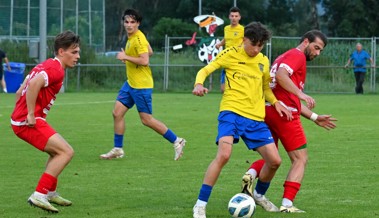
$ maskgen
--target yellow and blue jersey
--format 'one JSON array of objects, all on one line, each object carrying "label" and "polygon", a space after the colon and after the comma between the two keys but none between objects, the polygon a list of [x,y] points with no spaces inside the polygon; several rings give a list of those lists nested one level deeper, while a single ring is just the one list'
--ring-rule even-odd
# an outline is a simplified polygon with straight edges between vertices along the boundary
[{"label": "yellow and blue jersey", "polygon": [[233,47],[234,46],[236,47],[241,45],[243,41],[244,35],[244,28],[242,25],[238,24],[237,26],[233,27],[230,25],[229,25],[224,28],[224,32],[225,48]]},{"label": "yellow and blue jersey", "polygon": [[224,50],[217,56],[215,60],[200,70],[197,75],[195,84],[203,84],[207,76],[219,68],[225,68],[226,76],[225,90],[220,105],[220,111],[232,111],[244,117],[258,121],[263,121],[265,116],[265,102],[267,101],[273,105],[277,100],[269,86],[271,80],[269,72],[269,59],[261,53],[253,57],[248,56],[242,46],[239,47],[232,47]]},{"label": "yellow and blue jersey", "polygon": [[[132,88],[139,89],[149,88],[153,88],[153,79],[151,70],[149,66],[145,66],[139,65],[129,61],[126,61],[126,70],[127,80],[129,84]],[[144,34],[139,30],[137,32],[128,38],[128,41],[125,47],[125,51],[126,55],[134,57],[138,57],[144,53],[148,53],[149,44]]]}]

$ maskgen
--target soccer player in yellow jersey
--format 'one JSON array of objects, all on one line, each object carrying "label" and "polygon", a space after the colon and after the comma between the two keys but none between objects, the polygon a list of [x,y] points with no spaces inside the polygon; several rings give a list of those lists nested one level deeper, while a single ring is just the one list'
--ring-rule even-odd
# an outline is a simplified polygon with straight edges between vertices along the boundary
[{"label": "soccer player in yellow jersey", "polygon": [[[230,25],[227,25],[224,29],[224,39],[219,43],[214,46],[218,49],[222,46],[226,47],[224,48],[229,48],[234,46],[236,47],[241,45],[243,41],[244,33],[244,28],[243,26],[239,24],[241,17],[240,13],[240,9],[237,7],[232,7],[229,11],[229,13]],[[221,73],[220,86],[221,91],[223,94],[225,87],[225,70],[223,69]]]},{"label": "soccer player in yellow jersey", "polygon": [[175,151],[174,160],[178,160],[182,155],[186,141],[182,138],[176,136],[171,130],[167,128],[165,124],[156,119],[152,115],[152,101],[153,79],[151,70],[149,66],[149,56],[152,55],[152,50],[144,34],[139,30],[139,26],[142,20],[142,16],[134,9],[126,9],[122,17],[124,27],[127,33],[128,39],[125,49],[117,54],[117,59],[118,59],[126,64],[126,70],[127,80],[119,91],[114,107],[113,113],[114,123],[114,147],[112,150],[105,154],[100,155],[100,158],[105,159],[121,158],[124,156],[123,145],[123,138],[125,130],[125,124],[124,117],[127,111],[136,105],[141,121],[145,126],[149,127],[161,135],[167,140],[172,143]]},{"label": "soccer player in yellow jersey", "polygon": [[224,166],[228,161],[231,155],[233,144],[238,142],[241,137],[249,149],[257,151],[266,162],[260,174],[257,184],[257,191],[260,195],[258,204],[272,205],[275,211],[275,206],[265,197],[265,193],[269,186],[270,182],[281,163],[281,159],[270,132],[267,126],[264,122],[265,114],[265,103],[266,101],[273,105],[280,116],[286,116],[288,120],[292,119],[291,113],[276,99],[269,86],[271,80],[269,72],[269,59],[261,53],[265,42],[269,39],[271,34],[267,28],[258,22],[253,22],[246,26],[244,32],[244,37],[242,46],[229,48],[223,51],[217,56],[215,60],[200,70],[197,74],[193,95],[204,96],[208,91],[203,85],[205,78],[217,69],[221,67],[225,68],[226,74],[226,79],[225,90],[220,105],[220,112],[218,118],[218,134],[216,138],[216,143],[218,146],[218,151],[216,157],[210,164],[205,175],[198,199],[193,209],[193,218],[206,218],[205,208],[213,188]]}]

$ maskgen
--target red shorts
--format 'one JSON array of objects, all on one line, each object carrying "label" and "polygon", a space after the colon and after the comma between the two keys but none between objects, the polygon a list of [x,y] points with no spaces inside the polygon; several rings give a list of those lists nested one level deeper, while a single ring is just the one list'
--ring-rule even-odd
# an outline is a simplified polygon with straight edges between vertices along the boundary
[{"label": "red shorts", "polygon": [[12,128],[14,132],[18,137],[32,145],[38,149],[42,151],[44,151],[44,149],[47,143],[49,138],[55,134],[57,132],[44,120],[40,119],[36,119],[36,125],[33,127],[29,127],[25,125],[20,126],[12,125]]},{"label": "red shorts", "polygon": [[305,134],[300,119],[300,115],[295,114],[292,121],[288,121],[286,116],[280,117],[274,106],[266,106],[266,114],[265,121],[269,128],[275,141],[276,145],[278,145],[278,140],[280,140],[283,146],[287,152],[293,151],[303,146],[307,143]]}]

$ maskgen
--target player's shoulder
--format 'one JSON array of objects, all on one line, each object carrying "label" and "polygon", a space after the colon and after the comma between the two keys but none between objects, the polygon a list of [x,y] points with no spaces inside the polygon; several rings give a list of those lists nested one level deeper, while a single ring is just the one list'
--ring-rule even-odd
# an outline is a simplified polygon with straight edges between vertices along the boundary
[{"label": "player's shoulder", "polygon": [[305,60],[306,58],[304,52],[303,52],[296,48],[294,48],[289,50],[282,55],[288,59],[292,59],[296,57],[296,59],[303,60],[303,59]]},{"label": "player's shoulder", "polygon": [[269,63],[269,58],[265,55],[262,53],[257,53],[259,54],[254,57],[254,58],[260,62],[261,63]]},{"label": "player's shoulder", "polygon": [[136,43],[141,44],[148,43],[147,39],[144,33],[140,30],[138,30],[131,41],[133,44],[133,42]]},{"label": "player's shoulder", "polygon": [[146,40],[146,37],[144,33],[140,30],[139,29],[136,33],[135,37],[136,35],[136,39],[137,38]]},{"label": "player's shoulder", "polygon": [[44,72],[49,73],[53,71],[63,71],[63,69],[59,60],[55,58],[50,58],[39,64],[35,67],[38,71],[46,71]]},{"label": "player's shoulder", "polygon": [[234,55],[236,53],[240,52],[241,47],[232,46],[227,48],[226,48],[219,53],[219,57],[221,54],[221,56],[226,55]]}]

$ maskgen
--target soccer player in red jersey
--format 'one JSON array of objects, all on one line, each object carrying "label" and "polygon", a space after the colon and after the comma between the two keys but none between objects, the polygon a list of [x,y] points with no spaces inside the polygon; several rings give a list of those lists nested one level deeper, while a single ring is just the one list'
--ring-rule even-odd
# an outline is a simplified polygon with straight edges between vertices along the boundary
[{"label": "soccer player in red jersey", "polygon": [[49,156],[45,170],[40,179],[34,193],[29,197],[28,202],[32,205],[56,214],[59,210],[49,203],[53,203],[63,206],[70,206],[72,202],[63,198],[56,192],[58,177],[65,167],[71,160],[74,154],[73,149],[64,138],[55,131],[46,121],[46,117],[56,98],[62,86],[66,68],[71,68],[76,65],[80,57],[80,37],[71,31],[66,31],[56,35],[54,43],[54,48],[55,58],[50,58],[34,67],[28,75],[23,84],[17,92],[17,100],[15,108],[11,116],[12,129],[17,136],[41,151],[46,152]]},{"label": "soccer player in red jersey", "polygon": [[[278,115],[274,107],[266,105],[266,115],[265,120],[274,138],[276,145],[278,145],[278,139],[282,143],[292,163],[285,182],[284,183],[284,194],[280,211],[290,213],[300,213],[304,211],[293,206],[293,202],[296,195],[300,188],[308,158],[306,137],[300,119],[301,115],[313,121],[318,125],[327,129],[332,129],[336,127],[335,122],[337,120],[330,115],[318,115],[312,112],[315,105],[315,100],[310,96],[305,94],[303,91],[306,78],[306,61],[310,61],[318,56],[327,44],[327,37],[321,32],[317,30],[311,30],[303,35],[298,46],[286,52],[278,57],[272,65],[270,73],[272,80],[270,85],[276,98],[292,112],[293,116],[293,120],[288,120]],[[257,194],[255,190],[253,192],[253,180],[258,176],[264,164],[264,160],[258,160],[252,164],[247,173],[243,176],[242,183],[242,191],[251,195],[257,199]],[[305,101],[306,105],[302,104],[301,101]]]}]

